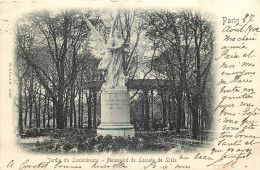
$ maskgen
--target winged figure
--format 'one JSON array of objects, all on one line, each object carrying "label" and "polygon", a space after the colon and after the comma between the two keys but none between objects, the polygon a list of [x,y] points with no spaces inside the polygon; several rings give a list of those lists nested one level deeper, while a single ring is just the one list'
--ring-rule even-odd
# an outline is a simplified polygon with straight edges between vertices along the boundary
[{"label": "winged figure", "polygon": [[119,13],[116,17],[114,22],[112,26],[109,38],[107,42],[107,44],[105,44],[103,39],[88,19],[86,21],[87,24],[91,30],[92,35],[95,42],[97,46],[98,51],[100,51],[100,53],[104,53],[104,54],[100,63],[99,64],[98,69],[105,70],[106,72],[105,78],[105,82],[102,86],[102,90],[112,89],[119,86],[121,87],[125,87],[125,77],[123,69],[123,56],[125,44],[120,32],[116,29],[116,22],[117,24],[119,17]]}]

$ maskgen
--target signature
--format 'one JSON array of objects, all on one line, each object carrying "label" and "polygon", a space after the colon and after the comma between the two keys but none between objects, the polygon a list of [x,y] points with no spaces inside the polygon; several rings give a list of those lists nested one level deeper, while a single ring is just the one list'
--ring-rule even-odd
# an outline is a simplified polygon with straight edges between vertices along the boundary
[{"label": "signature", "polygon": [[[222,168],[230,167],[234,168],[234,166],[237,162],[240,159],[244,159],[248,157],[252,154],[251,152],[245,153],[231,154],[227,154],[227,152],[225,152],[220,159],[219,159],[208,165],[207,166],[207,167],[212,166],[222,166]],[[229,160],[232,159],[234,160]]]}]

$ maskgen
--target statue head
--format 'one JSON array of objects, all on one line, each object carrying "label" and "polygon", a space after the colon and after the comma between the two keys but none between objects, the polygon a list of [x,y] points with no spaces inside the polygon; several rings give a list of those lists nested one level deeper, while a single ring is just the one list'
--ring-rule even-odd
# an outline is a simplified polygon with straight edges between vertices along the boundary
[{"label": "statue head", "polygon": [[121,39],[122,37],[121,32],[118,30],[116,30],[114,34],[115,36],[115,38],[117,38]]}]

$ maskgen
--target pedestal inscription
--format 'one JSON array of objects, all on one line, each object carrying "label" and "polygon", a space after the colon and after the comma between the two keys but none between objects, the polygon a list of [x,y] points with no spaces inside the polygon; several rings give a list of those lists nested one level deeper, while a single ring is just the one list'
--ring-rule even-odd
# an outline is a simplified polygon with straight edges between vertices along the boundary
[{"label": "pedestal inscription", "polygon": [[129,92],[126,90],[118,90],[112,89],[114,90],[102,91],[101,96],[101,124],[97,129],[97,133],[101,135],[123,136],[134,136],[134,128],[130,123],[130,101]]},{"label": "pedestal inscription", "polygon": [[130,112],[130,105],[129,94],[125,93],[102,93],[101,96],[101,104],[102,102],[101,108],[101,112],[103,112],[107,114],[103,114],[101,118],[101,122],[108,123],[116,123],[121,122],[121,123],[125,121],[125,123],[129,123],[130,121]]}]

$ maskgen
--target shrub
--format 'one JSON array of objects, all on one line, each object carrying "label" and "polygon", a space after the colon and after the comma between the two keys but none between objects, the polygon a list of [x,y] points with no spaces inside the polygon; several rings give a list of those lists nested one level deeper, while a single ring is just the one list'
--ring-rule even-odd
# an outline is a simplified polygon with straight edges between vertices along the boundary
[{"label": "shrub", "polygon": [[127,137],[127,143],[126,150],[133,151],[139,151],[143,149],[142,140],[139,139],[141,138],[135,137]]},{"label": "shrub", "polygon": [[[172,148],[174,146],[171,144],[166,144],[173,141],[174,138],[176,138],[176,132],[172,131],[160,132],[146,132],[136,133],[136,137],[123,137],[101,136],[96,134],[95,132],[86,130],[69,129],[68,131],[67,129],[63,131],[56,131],[52,132],[49,139],[42,142],[38,142],[34,144],[35,148],[34,151],[41,152],[51,152],[49,153],[58,152],[71,152],[72,149],[75,152],[119,152],[123,150],[126,150],[130,152],[141,151],[145,150],[146,151],[166,151]],[[37,133],[31,128],[27,133],[28,135],[33,136]],[[183,133],[185,134],[189,132]]]},{"label": "shrub", "polygon": [[73,143],[67,142],[65,144],[64,142],[63,149],[66,153],[67,152],[71,150],[73,147],[74,149],[74,147]]},{"label": "shrub", "polygon": [[25,132],[25,136],[28,137],[36,137],[36,133],[37,134],[34,129],[29,129]]}]

